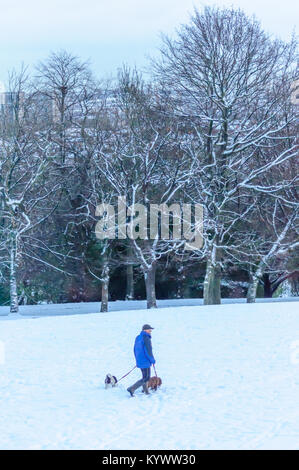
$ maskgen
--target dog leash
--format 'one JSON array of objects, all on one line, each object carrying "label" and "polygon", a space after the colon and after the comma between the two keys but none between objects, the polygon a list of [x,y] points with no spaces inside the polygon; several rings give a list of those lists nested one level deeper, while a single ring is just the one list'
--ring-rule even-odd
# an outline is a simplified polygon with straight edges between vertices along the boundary
[{"label": "dog leash", "polygon": [[136,366],[132,369],[118,380],[118,383],[120,381],[132,372],[137,366]]},{"label": "dog leash", "polygon": [[[127,373],[118,380],[118,382],[120,381],[132,372],[137,366],[136,366],[133,368]],[[153,365],[154,371],[157,378],[157,374],[156,369],[154,363]]]}]

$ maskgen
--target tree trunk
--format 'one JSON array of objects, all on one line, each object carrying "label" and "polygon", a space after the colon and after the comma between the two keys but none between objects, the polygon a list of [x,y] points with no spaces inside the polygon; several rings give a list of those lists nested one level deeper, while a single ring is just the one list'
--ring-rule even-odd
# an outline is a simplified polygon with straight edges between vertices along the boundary
[{"label": "tree trunk", "polygon": [[273,295],[272,288],[270,280],[268,272],[263,275],[264,293],[264,297],[267,298],[272,298],[272,293]]},{"label": "tree trunk", "polygon": [[216,263],[217,256],[217,252],[216,247],[213,247],[211,254],[207,262],[206,272],[204,282],[204,305],[210,305],[221,304],[221,296],[220,283],[221,279],[220,270]]},{"label": "tree trunk", "polygon": [[16,269],[16,251],[15,240],[11,240],[10,261],[10,313],[18,313],[19,309],[18,298],[17,290]]},{"label": "tree trunk", "polygon": [[104,265],[102,273],[102,287],[101,306],[101,312],[108,312],[109,291],[109,282],[110,278],[109,273],[109,267],[108,262],[105,262]]},{"label": "tree trunk", "polygon": [[155,280],[156,270],[156,266],[152,264],[151,268],[144,271],[144,276],[146,288],[147,308],[149,309],[153,308],[157,308],[156,301]]},{"label": "tree trunk", "polygon": [[247,294],[247,303],[255,303],[256,299],[257,288],[259,280],[257,276],[253,275],[255,276],[252,276],[248,287]]},{"label": "tree trunk", "polygon": [[126,270],[126,277],[127,281],[126,290],[126,300],[133,300],[134,298],[134,268],[132,264],[128,264]]},{"label": "tree trunk", "polygon": [[250,272],[250,280],[247,293],[247,303],[255,303],[256,299],[257,289],[259,281],[262,275],[262,271],[263,271],[262,267],[258,267],[258,268],[255,273]]},{"label": "tree trunk", "polygon": [[178,274],[177,283],[178,281],[177,289],[176,298],[184,298],[184,284],[186,276],[185,275],[184,268],[185,267],[181,266],[180,267],[178,270]]}]

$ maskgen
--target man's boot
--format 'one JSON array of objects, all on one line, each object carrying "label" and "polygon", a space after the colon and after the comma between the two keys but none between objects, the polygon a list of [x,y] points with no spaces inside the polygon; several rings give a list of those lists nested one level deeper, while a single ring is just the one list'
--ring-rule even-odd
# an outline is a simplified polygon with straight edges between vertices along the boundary
[{"label": "man's boot", "polygon": [[142,379],[138,381],[133,385],[126,390],[130,393],[130,394],[133,398],[134,395],[134,392],[143,384],[143,380]]},{"label": "man's boot", "polygon": [[147,383],[146,383],[144,384],[143,385],[143,392],[147,395],[151,394],[149,392]]}]

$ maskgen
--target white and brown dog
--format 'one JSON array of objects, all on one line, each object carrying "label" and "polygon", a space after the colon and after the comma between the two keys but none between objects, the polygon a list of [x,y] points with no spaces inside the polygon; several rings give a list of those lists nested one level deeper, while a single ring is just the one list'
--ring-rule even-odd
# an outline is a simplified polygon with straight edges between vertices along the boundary
[{"label": "white and brown dog", "polygon": [[117,378],[111,374],[107,374],[105,380],[105,389],[111,388],[116,386],[118,381],[117,382]]}]

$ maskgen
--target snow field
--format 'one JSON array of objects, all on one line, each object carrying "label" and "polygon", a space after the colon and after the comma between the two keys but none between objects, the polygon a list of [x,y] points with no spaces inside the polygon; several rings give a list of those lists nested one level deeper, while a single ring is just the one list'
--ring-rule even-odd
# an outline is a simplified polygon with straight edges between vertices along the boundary
[{"label": "snow field", "polygon": [[[16,319],[8,322],[3,316],[0,323],[0,339],[5,355],[0,367],[0,449],[242,449],[299,449],[299,361],[295,360],[293,345],[299,340],[298,302],[280,302],[276,303],[242,304],[211,306],[170,307],[153,310],[135,310],[79,315]],[[104,390],[105,375],[110,372],[119,378],[134,366],[133,343],[143,324],[148,322],[155,327],[152,339],[157,371],[163,382],[161,389],[147,397],[138,390],[135,398],[130,398],[126,388],[140,378],[140,370],[135,370],[114,389]]]}]

